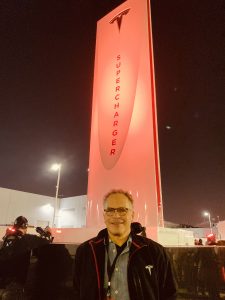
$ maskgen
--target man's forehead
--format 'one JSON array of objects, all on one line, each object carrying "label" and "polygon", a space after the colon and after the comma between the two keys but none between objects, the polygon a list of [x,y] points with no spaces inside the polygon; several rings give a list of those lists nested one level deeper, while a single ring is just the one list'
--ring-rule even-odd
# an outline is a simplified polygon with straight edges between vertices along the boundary
[{"label": "man's forehead", "polygon": [[116,205],[117,207],[122,206],[126,207],[127,206],[131,206],[131,203],[127,196],[121,193],[114,193],[110,195],[109,195],[106,200],[107,206],[108,206],[112,207]]}]

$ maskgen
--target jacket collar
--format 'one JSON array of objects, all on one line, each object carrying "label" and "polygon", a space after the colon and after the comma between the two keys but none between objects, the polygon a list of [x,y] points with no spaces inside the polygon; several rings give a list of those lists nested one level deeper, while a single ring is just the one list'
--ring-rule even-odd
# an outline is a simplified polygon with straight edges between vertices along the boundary
[{"label": "jacket collar", "polygon": [[[99,245],[99,246],[103,244],[104,245],[106,245],[108,242],[108,233],[107,228],[103,228],[98,234],[97,237],[90,241],[96,244],[96,246]],[[146,242],[146,238],[145,238],[141,236],[137,235],[131,231],[130,235],[132,239],[132,244],[135,249],[137,249],[141,248],[147,244]]]}]

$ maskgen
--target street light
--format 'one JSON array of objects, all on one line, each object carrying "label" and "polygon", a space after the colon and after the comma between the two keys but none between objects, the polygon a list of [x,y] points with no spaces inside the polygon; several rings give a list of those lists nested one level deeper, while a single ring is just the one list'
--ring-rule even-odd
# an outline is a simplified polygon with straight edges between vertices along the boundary
[{"label": "street light", "polygon": [[58,171],[57,180],[56,191],[55,200],[55,204],[53,218],[53,227],[56,227],[56,221],[59,221],[55,219],[59,218],[58,217],[58,195],[60,179],[61,165],[61,164],[56,163],[51,166],[51,170],[56,171]]},{"label": "street light", "polygon": [[212,233],[212,228],[211,217],[209,212],[204,212],[204,216],[208,216],[210,228],[211,235]]}]

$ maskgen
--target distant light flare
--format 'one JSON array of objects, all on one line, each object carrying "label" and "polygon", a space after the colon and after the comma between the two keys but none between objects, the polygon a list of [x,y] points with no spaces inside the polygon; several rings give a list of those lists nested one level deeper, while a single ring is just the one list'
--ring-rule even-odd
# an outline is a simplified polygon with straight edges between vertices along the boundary
[{"label": "distant light flare", "polygon": [[61,168],[61,164],[55,163],[51,166],[51,170],[54,171],[56,171],[60,169]]}]

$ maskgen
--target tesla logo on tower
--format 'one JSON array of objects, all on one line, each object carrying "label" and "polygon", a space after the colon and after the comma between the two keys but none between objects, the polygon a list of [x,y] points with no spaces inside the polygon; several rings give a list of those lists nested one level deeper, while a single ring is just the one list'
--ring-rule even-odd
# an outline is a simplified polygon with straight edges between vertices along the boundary
[{"label": "tesla logo on tower", "polygon": [[[140,54],[143,36],[141,33],[143,28],[134,21],[136,16],[134,9],[128,8],[122,9],[108,18],[105,29],[102,27],[101,35],[98,42],[99,47],[96,56],[97,62],[96,67],[98,71],[95,87],[98,100],[98,124],[99,150],[103,166],[108,170],[112,169],[117,163],[120,158],[125,145],[130,127],[136,95],[140,61]],[[132,25],[132,31],[130,28]]]},{"label": "tesla logo on tower", "polygon": [[110,24],[113,24],[116,20],[117,22],[117,23],[119,30],[119,32],[122,24],[122,22],[123,16],[128,14],[128,13],[130,9],[127,9],[123,11],[116,15],[110,22]]}]

